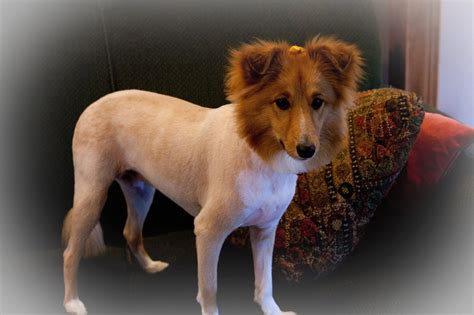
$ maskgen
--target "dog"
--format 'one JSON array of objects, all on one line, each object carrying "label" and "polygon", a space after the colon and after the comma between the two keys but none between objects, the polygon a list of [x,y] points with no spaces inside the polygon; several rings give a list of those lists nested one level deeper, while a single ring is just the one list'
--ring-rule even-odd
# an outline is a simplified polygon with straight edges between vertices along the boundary
[{"label": "dog", "polygon": [[76,315],[87,314],[86,308],[79,298],[76,285],[80,257],[101,254],[105,249],[99,220],[109,187],[114,180],[118,182],[125,196],[128,214],[123,234],[131,251],[141,267],[149,273],[161,272],[169,265],[164,262],[151,260],[143,245],[142,228],[156,188],[194,217],[198,267],[198,300],[203,315],[217,315],[217,267],[220,250],[227,236],[238,227],[249,226],[255,273],[254,298],[266,315],[295,314],[281,311],[272,295],[272,255],[277,224],[293,197],[298,174],[317,169],[331,161],[342,148],[347,138],[346,112],[350,109],[358,85],[363,76],[363,60],[357,47],[332,37],[317,36],[306,43],[304,47],[292,46],[285,42],[256,41],[231,51],[225,82],[227,97],[232,103],[215,109],[205,108],[173,97],[137,90],[128,90],[111,93],[92,104],[82,113],[75,128],[72,145],[75,181],[73,207],[68,213],[63,226],[64,257],[65,310]]}]

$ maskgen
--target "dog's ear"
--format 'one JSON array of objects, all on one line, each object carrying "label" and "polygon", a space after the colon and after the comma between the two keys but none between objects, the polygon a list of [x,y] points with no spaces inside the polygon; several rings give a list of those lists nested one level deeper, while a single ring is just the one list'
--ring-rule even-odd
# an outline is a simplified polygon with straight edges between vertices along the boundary
[{"label": "dog's ear", "polygon": [[246,44],[235,50],[230,51],[229,66],[225,80],[227,97],[231,101],[238,101],[244,95],[252,91],[253,88],[277,78],[281,70],[281,62],[284,49],[287,44],[263,41],[258,41],[252,44]]},{"label": "dog's ear", "polygon": [[337,39],[333,37],[320,37],[318,36],[306,43],[306,49],[311,59],[317,63],[322,72],[324,72],[329,79],[352,89],[356,89],[363,77],[363,61],[360,50],[356,46]]}]

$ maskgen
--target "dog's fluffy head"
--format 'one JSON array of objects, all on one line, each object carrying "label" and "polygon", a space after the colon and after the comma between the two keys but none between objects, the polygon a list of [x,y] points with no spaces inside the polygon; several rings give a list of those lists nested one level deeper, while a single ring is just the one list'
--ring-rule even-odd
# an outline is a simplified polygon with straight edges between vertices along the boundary
[{"label": "dog's fluffy head", "polygon": [[[262,159],[275,165],[278,170],[296,173],[302,172],[319,167],[329,162],[341,149],[347,134],[346,112],[352,105],[357,86],[363,75],[361,54],[357,47],[331,37],[318,37],[307,42],[304,48],[291,46],[285,42],[276,42],[260,41],[250,44],[246,44],[231,52],[229,69],[226,78],[226,89],[229,100],[238,104],[236,111],[239,133]],[[312,158],[302,159],[301,152],[297,150],[297,145],[314,146],[315,154]]]}]

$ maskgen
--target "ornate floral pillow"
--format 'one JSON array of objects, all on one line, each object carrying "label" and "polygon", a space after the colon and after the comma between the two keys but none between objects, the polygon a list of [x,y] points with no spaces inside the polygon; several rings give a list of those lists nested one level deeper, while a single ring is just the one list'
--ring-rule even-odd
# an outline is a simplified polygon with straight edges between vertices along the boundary
[{"label": "ornate floral pillow", "polygon": [[[371,218],[382,199],[388,192],[407,160],[408,155],[417,135],[424,116],[420,100],[415,94],[396,89],[386,88],[359,93],[356,102],[356,107],[348,114],[349,138],[347,148],[333,161],[322,169],[299,176],[295,196],[287,211],[280,222],[276,235],[274,258],[274,268],[290,280],[297,281],[304,275],[312,278],[332,269],[350,253],[361,239],[364,228]],[[248,244],[248,234],[246,229],[239,229],[230,237],[231,243],[240,246]]]}]

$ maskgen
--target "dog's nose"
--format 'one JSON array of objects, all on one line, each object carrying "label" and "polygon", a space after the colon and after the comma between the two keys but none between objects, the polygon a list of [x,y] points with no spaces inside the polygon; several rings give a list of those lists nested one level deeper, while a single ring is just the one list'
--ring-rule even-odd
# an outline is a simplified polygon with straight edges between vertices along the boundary
[{"label": "dog's nose", "polygon": [[301,158],[306,159],[311,158],[315,153],[315,149],[316,151],[315,145],[311,144],[310,145],[304,144],[298,144],[296,148],[297,149],[297,153]]}]

